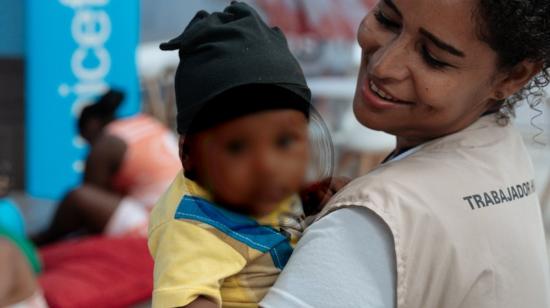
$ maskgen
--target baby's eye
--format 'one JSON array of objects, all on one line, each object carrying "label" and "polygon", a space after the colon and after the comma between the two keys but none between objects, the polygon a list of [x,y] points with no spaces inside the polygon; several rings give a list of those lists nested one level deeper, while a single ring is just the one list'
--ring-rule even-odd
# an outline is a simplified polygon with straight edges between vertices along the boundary
[{"label": "baby's eye", "polygon": [[234,155],[238,155],[243,153],[246,149],[247,145],[245,141],[243,140],[234,140],[229,142],[225,145],[225,149],[229,154]]},{"label": "baby's eye", "polygon": [[293,136],[289,134],[285,135],[283,135],[279,136],[276,140],[276,146],[281,149],[285,149],[288,148],[295,142],[296,138]]}]

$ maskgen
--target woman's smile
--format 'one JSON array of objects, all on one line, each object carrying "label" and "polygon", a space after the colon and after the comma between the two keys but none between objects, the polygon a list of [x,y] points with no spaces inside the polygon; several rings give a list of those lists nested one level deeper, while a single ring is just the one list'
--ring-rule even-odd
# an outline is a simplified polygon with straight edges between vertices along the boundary
[{"label": "woman's smile", "polygon": [[361,90],[363,97],[364,103],[369,107],[373,109],[385,110],[389,109],[400,108],[408,108],[412,107],[415,103],[402,100],[392,94],[387,90],[384,89],[374,81],[365,76],[365,79],[362,83]]}]

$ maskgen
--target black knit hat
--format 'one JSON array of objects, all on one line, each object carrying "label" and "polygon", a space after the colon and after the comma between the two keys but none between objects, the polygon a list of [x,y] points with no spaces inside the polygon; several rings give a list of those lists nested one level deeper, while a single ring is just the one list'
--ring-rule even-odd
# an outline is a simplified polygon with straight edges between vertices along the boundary
[{"label": "black knit hat", "polygon": [[[222,12],[208,13],[204,11],[198,12],[180,36],[160,45],[161,50],[179,50],[180,61],[175,77],[175,89],[177,108],[177,127],[180,134],[189,133],[191,124],[202,129],[245,114],[269,109],[284,108],[292,108],[302,111],[308,117],[311,98],[311,94],[306,82],[301,68],[289,49],[283,33],[277,27],[271,28],[262,21],[257,12],[245,3],[234,1]],[[199,112],[208,104],[216,100],[216,110],[209,109],[217,114],[216,120],[205,121],[204,112],[201,112],[201,121],[197,126]],[[233,94],[225,96],[223,100],[216,98],[230,89]],[[277,104],[280,99],[287,102],[281,105]]]}]

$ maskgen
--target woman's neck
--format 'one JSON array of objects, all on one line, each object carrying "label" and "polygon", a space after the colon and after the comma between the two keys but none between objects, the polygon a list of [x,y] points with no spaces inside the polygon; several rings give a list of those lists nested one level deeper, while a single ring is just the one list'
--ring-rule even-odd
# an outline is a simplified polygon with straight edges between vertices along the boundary
[{"label": "woman's neck", "polygon": [[460,131],[468,127],[477,121],[482,117],[496,112],[492,111],[486,111],[484,112],[469,118],[462,118],[457,121],[451,125],[449,125],[447,129],[442,131],[440,134],[422,137],[418,137],[396,136],[396,146],[394,152],[401,152],[438,138],[452,134]]},{"label": "woman's neck", "polygon": [[428,141],[430,140],[428,140],[415,138],[409,138],[397,136],[396,139],[396,146],[394,150],[394,153],[400,153],[412,148],[413,148]]}]

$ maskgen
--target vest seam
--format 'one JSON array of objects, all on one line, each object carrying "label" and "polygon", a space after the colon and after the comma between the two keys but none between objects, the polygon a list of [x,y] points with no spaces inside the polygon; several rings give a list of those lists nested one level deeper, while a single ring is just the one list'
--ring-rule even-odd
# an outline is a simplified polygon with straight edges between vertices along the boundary
[{"label": "vest seam", "polygon": [[330,208],[319,216],[318,215],[317,220],[339,209],[350,207],[364,207],[370,210],[380,217],[390,230],[394,243],[397,282],[396,285],[396,300],[397,308],[402,308],[406,307],[405,301],[408,287],[406,284],[407,268],[405,259],[403,256],[401,246],[401,239],[392,215],[371,201],[370,202],[358,201],[354,202],[346,201],[332,203]]}]

